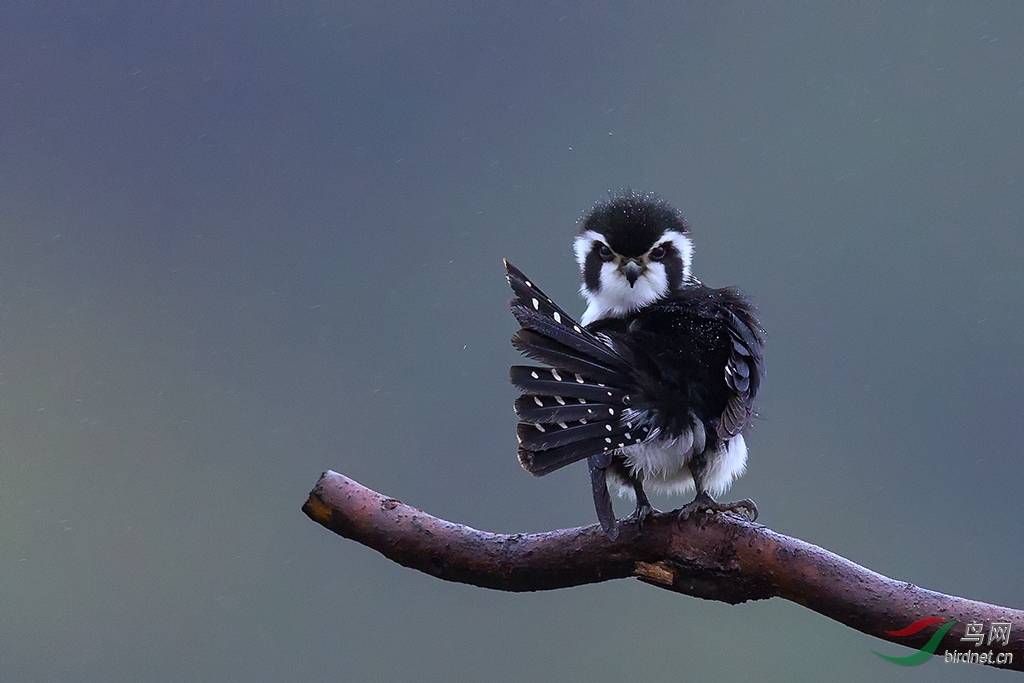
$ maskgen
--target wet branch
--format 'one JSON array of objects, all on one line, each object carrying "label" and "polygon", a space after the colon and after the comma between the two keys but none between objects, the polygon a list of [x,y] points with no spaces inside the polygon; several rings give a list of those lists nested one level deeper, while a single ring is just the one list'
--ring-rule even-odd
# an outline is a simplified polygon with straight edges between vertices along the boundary
[{"label": "wet branch", "polygon": [[[909,636],[891,636],[885,631],[901,629],[922,618],[935,616],[959,622],[944,636],[934,652],[941,657],[946,650],[1012,653],[1012,662],[992,665],[1024,672],[1024,612],[1013,609],[934,592],[878,574],[819,547],[726,514],[695,516],[680,524],[673,513],[652,515],[639,533],[632,522],[624,521],[617,540],[606,539],[597,525],[532,534],[495,534],[442,520],[373,491],[340,474],[328,471],[320,478],[302,509],[310,518],[332,531],[376,550],[392,561],[445,580],[505,591],[540,591],[630,577],[671,591],[732,604],[773,597],[788,599],[866,634],[915,649],[925,646],[938,629],[934,625]],[[979,649],[961,640],[967,622],[985,622],[985,636],[992,621],[1011,623],[1009,646],[983,644]],[[911,650],[889,652],[896,655],[912,654]]]}]

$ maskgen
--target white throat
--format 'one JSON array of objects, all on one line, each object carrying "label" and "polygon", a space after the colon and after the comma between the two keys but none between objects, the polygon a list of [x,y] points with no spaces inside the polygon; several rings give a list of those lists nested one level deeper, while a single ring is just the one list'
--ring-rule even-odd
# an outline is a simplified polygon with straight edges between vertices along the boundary
[{"label": "white throat", "polygon": [[667,294],[668,286],[664,265],[654,263],[636,282],[632,288],[613,263],[603,263],[601,274],[601,288],[595,292],[587,288],[585,284],[581,286],[580,293],[586,299],[588,306],[580,321],[583,325],[588,325],[596,320],[626,314],[654,302]]},{"label": "white throat", "polygon": [[[580,290],[588,305],[580,321],[584,326],[607,317],[618,316],[635,311],[667,295],[669,290],[669,283],[665,265],[656,261],[648,261],[646,269],[631,287],[615,262],[602,262],[598,290],[593,290],[582,284]],[[667,231],[660,243],[670,241],[679,253],[683,264],[683,280],[690,277],[693,248],[692,242],[687,235],[674,231]],[[585,269],[587,257],[596,243],[604,243],[598,233],[588,230],[577,237],[574,244],[574,252],[582,273]]]}]

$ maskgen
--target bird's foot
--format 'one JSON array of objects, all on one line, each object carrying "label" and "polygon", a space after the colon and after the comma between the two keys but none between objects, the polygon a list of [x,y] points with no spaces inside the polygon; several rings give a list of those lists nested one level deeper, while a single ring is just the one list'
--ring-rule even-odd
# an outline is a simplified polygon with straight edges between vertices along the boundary
[{"label": "bird's foot", "polygon": [[744,516],[751,522],[755,521],[758,515],[757,505],[750,498],[731,502],[717,502],[706,492],[702,491],[695,496],[694,500],[684,506],[679,510],[678,517],[679,521],[685,521],[692,515],[708,512],[731,513]]},{"label": "bird's foot", "polygon": [[647,502],[643,503],[638,503],[634,511],[631,515],[632,519],[636,520],[638,530],[642,529],[643,526],[649,517],[657,511]]}]

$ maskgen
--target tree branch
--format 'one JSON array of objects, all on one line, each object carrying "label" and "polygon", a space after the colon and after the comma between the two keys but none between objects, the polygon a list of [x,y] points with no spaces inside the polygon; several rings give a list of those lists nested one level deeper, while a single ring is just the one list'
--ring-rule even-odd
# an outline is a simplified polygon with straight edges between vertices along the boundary
[{"label": "tree branch", "polygon": [[[380,494],[330,470],[320,478],[302,509],[311,519],[338,534],[372,548],[393,561],[441,579],[505,591],[539,591],[631,577],[671,591],[732,604],[773,597],[788,599],[866,634],[916,649],[925,646],[937,629],[928,627],[911,636],[892,636],[885,631],[901,629],[922,618],[935,616],[959,623],[945,634],[934,653],[941,657],[946,650],[1012,653],[1012,662],[990,665],[1024,672],[1024,612],[1013,609],[934,592],[878,574],[819,547],[726,514],[698,515],[680,523],[674,513],[653,514],[639,530],[633,521],[623,521],[619,537],[613,541],[604,536],[597,525],[532,534],[495,534],[442,520]],[[1010,644],[995,643],[977,648],[961,639],[967,622],[1010,622]]]}]

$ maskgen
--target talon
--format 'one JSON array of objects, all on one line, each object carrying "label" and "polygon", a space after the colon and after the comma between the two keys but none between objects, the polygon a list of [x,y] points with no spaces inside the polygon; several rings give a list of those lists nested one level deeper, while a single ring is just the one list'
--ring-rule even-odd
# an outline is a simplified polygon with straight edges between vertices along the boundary
[{"label": "talon", "polygon": [[724,505],[729,507],[731,512],[738,513],[742,510],[749,522],[754,522],[758,516],[758,509],[755,503],[750,499],[743,499],[741,500],[724,504]]},{"label": "talon", "polygon": [[642,528],[647,519],[655,512],[654,508],[648,503],[644,503],[642,504],[638,503],[635,510],[631,515],[632,518],[636,520],[638,530]]},{"label": "talon", "polygon": [[711,506],[715,505],[715,502],[711,496],[702,490],[695,496],[694,500],[680,508],[678,512],[678,520],[681,522],[686,521],[691,515],[709,510]]},{"label": "talon", "polygon": [[677,514],[680,522],[685,521],[692,515],[696,513],[730,513],[744,516],[751,522],[755,521],[758,515],[757,505],[750,499],[744,499],[732,502],[722,503],[716,501],[707,493],[702,491],[695,496],[694,500],[682,507]]}]

